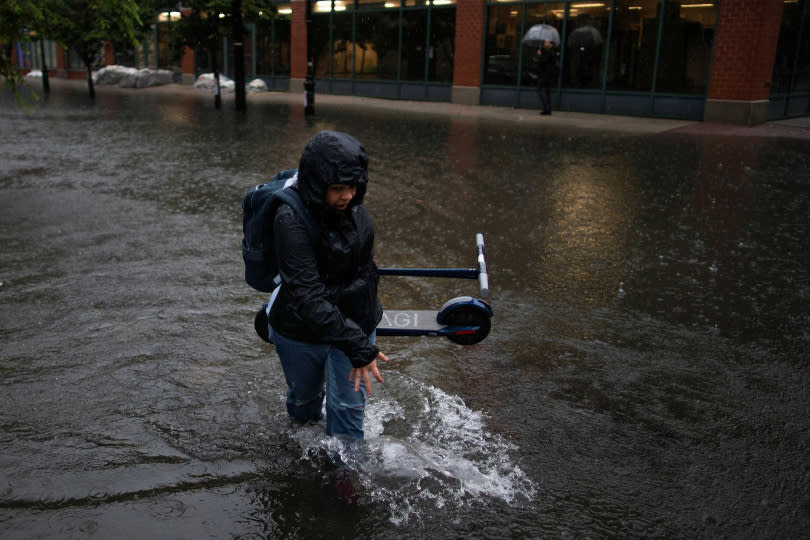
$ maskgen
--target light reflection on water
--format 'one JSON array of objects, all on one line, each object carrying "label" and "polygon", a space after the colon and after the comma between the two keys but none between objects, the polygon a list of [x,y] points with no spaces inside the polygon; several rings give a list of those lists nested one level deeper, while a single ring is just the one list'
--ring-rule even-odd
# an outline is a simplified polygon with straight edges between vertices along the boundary
[{"label": "light reflection on water", "polygon": [[[340,536],[533,537],[598,536],[792,536],[806,528],[808,423],[808,223],[808,150],[806,142],[673,134],[637,137],[389,111],[320,107],[318,116],[307,123],[299,106],[252,106],[246,117],[213,109],[208,98],[162,98],[130,92],[104,93],[90,106],[81,94],[59,91],[24,114],[4,100],[0,113],[4,143],[0,151],[0,328],[4,393],[0,403],[0,528],[10,534],[112,536],[134,530],[179,536]],[[383,266],[469,266],[475,259],[474,233],[486,234],[494,310],[493,331],[481,345],[465,348],[430,338],[379,340],[392,359],[371,401],[366,441],[358,452],[315,428],[290,429],[283,415],[283,380],[274,354],[252,334],[252,315],[262,300],[241,281],[239,200],[247,188],[283,168],[294,167],[304,143],[319,129],[344,129],[366,144],[372,157],[368,204],[377,228],[377,261]],[[435,308],[452,296],[475,293],[474,284],[425,279],[383,278],[383,302],[388,308]],[[341,503],[338,460],[348,464],[358,499],[354,505]]]}]

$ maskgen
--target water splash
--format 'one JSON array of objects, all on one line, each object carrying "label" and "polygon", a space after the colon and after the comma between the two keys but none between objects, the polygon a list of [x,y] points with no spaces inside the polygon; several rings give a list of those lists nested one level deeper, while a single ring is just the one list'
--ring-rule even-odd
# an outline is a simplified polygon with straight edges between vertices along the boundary
[{"label": "water splash", "polygon": [[321,425],[292,429],[289,436],[300,444],[301,458],[326,476],[338,469],[348,469],[356,476],[361,500],[371,503],[388,505],[390,522],[398,525],[419,519],[423,512],[451,508],[462,509],[475,502],[489,499],[512,503],[519,499],[532,500],[536,491],[535,485],[512,459],[518,448],[502,437],[487,430],[485,414],[468,408],[460,397],[448,394],[440,389],[405,376],[388,372],[385,394],[371,399],[367,408],[365,428],[366,438],[362,441],[326,436]]}]

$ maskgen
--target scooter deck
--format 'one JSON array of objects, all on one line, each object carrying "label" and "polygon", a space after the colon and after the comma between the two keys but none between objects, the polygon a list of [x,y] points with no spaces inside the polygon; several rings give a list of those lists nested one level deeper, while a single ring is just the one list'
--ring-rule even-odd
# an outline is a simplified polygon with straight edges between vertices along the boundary
[{"label": "scooter deck", "polygon": [[436,322],[438,312],[434,310],[386,310],[377,328],[377,335],[390,336],[429,335],[440,335],[440,332],[447,327]]}]

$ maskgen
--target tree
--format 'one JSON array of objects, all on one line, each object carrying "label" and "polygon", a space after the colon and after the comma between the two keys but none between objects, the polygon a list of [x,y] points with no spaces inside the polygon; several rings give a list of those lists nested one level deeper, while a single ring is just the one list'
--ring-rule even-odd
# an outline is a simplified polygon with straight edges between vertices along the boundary
[{"label": "tree", "polygon": [[29,30],[38,27],[43,20],[43,12],[39,3],[32,0],[1,0],[0,5],[0,78],[4,79],[6,84],[16,91],[17,86],[22,82],[22,78],[18,70],[13,66],[12,61],[14,49],[17,43],[27,43],[31,41],[32,37]]},{"label": "tree", "polygon": [[96,96],[92,76],[93,66],[98,62],[105,42],[133,45],[137,42],[138,32],[142,24],[139,3],[135,0],[61,0],[52,4],[52,15],[60,22],[53,30],[55,39],[74,51],[82,60],[86,68],[89,94],[92,99]]},{"label": "tree", "polygon": [[175,38],[181,47],[187,47],[199,54],[205,54],[211,59],[214,76],[216,82],[215,107],[221,108],[219,48],[224,38],[231,36],[234,48],[235,80],[238,109],[244,110],[244,94],[245,90],[243,42],[242,38],[243,28],[242,19],[254,21],[268,20],[276,14],[275,5],[269,0],[186,0],[183,2],[182,17],[175,27]]}]

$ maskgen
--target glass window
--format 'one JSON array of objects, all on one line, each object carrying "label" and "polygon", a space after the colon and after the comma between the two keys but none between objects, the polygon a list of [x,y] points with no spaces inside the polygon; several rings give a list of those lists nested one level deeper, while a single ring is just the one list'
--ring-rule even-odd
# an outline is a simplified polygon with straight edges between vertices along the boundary
[{"label": "glass window", "polygon": [[520,44],[520,21],[521,5],[494,5],[488,7],[485,42],[484,75],[484,84],[516,85]]},{"label": "glass window", "polygon": [[389,9],[398,8],[400,5],[400,0],[358,0],[358,9],[372,9],[385,8]]},{"label": "glass window", "polygon": [[[527,5],[525,30],[526,32],[533,26],[537,24],[545,24],[556,28],[560,38],[562,37],[562,29],[565,12],[565,7],[564,3],[545,3],[539,4]],[[523,63],[521,83],[524,86],[534,86],[537,80],[529,74],[532,69],[532,61],[536,56],[538,51],[537,47],[527,45],[523,45]],[[553,86],[556,87],[559,85],[555,82]]]},{"label": "glass window", "polygon": [[405,10],[402,15],[402,27],[401,80],[420,81],[425,81],[425,70],[427,53],[426,46],[427,10]]},{"label": "glass window", "polygon": [[291,24],[289,18],[274,21],[275,33],[273,63],[273,75],[284,74],[289,74],[291,67]]},{"label": "glass window", "polygon": [[608,61],[607,88],[611,90],[648,91],[652,90],[652,79],[658,30],[658,19],[659,3],[655,0],[615,0],[613,16],[613,30],[611,35],[610,54]]},{"label": "glass window", "polygon": [[399,13],[397,9],[390,11],[366,12],[358,14],[356,26],[356,37],[358,48],[355,64],[355,77],[365,79],[381,79],[396,80],[397,76],[399,29]]},{"label": "glass window", "polygon": [[[810,88],[810,24],[807,18],[802,19],[802,14],[808,9],[805,5],[807,0],[792,1],[786,0],[784,3],[782,19],[772,79],[772,93],[789,93],[793,90]],[[800,36],[804,37],[801,44],[799,42]]]},{"label": "glass window", "polygon": [[431,14],[431,29],[428,72],[428,80],[439,82],[452,82],[453,76],[456,8],[432,9]]},{"label": "glass window", "polygon": [[85,69],[85,65],[83,60],[80,56],[74,49],[69,49],[66,60],[66,67],[69,69]]},{"label": "glass window", "polygon": [[313,12],[312,17],[310,30],[312,34],[310,37],[310,44],[312,48],[311,55],[313,59],[313,71],[316,77],[326,77],[330,76],[330,50],[329,45],[331,32],[330,17],[330,13],[317,13]]},{"label": "glass window", "polygon": [[[455,0],[419,0],[417,7],[401,9],[401,0],[384,1],[361,0],[355,5],[353,0],[323,0],[315,3],[311,31],[316,77],[452,82],[455,38]],[[430,34],[428,35],[428,14],[430,14]]]},{"label": "glass window", "polygon": [[348,12],[337,12],[333,14],[333,47],[332,76],[342,78],[352,77],[353,65],[355,55],[355,47],[352,38],[352,13]]},{"label": "glass window", "polygon": [[[146,35],[137,49],[137,57],[135,67],[154,67],[154,61],[155,57],[154,46],[155,41],[153,28],[153,31]],[[201,54],[199,51],[195,51],[195,67],[201,64],[200,59]]]},{"label": "glass window", "polygon": [[669,1],[665,2],[661,44],[659,55],[656,88],[657,92],[697,94],[705,93],[709,76],[711,53],[714,37],[717,9],[713,2],[702,0],[689,0],[683,3]]},{"label": "glass window", "polygon": [[[803,25],[802,34],[803,38],[798,51],[796,66],[796,70],[793,90],[805,91],[810,90],[810,17],[805,16],[803,19]],[[807,14],[807,10],[803,13]]]},{"label": "glass window", "polygon": [[261,21],[256,24],[256,42],[257,52],[256,66],[258,74],[275,75],[281,74],[286,75],[290,73],[290,15],[281,15],[280,17],[267,21]]},{"label": "glass window", "polygon": [[609,3],[599,2],[582,2],[570,4],[569,15],[564,43],[563,87],[578,88],[588,89],[601,88],[606,50],[605,42],[609,21]]}]

